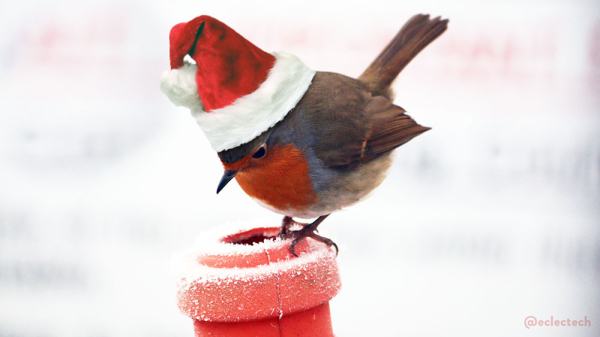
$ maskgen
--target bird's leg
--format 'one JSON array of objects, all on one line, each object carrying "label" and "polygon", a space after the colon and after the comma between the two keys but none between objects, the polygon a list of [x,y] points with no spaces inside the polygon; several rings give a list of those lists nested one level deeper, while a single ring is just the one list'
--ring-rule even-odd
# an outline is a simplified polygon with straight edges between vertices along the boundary
[{"label": "bird's leg", "polygon": [[336,255],[339,250],[336,244],[331,240],[315,233],[319,225],[323,220],[329,216],[329,214],[318,217],[314,222],[313,222],[304,226],[302,229],[295,231],[291,231],[289,227],[296,223],[291,217],[284,217],[280,233],[280,237],[289,238],[294,238],[290,246],[290,251],[294,256],[298,256],[295,252],[295,246],[307,237],[311,237],[315,240],[322,242],[330,246],[334,246],[336,250]]},{"label": "bird's leg", "polygon": [[298,223],[292,219],[294,218],[287,216],[285,216],[282,221],[282,224],[280,230],[278,234],[279,237],[284,239],[290,237],[292,230],[291,232],[291,228],[294,224]]}]

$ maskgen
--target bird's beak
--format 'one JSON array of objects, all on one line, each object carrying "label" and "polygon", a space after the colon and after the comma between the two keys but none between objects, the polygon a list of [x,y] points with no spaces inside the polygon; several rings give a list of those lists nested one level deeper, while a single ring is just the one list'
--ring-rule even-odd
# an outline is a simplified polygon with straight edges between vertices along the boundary
[{"label": "bird's beak", "polygon": [[238,171],[225,170],[225,171],[219,183],[217,190],[217,194],[235,177],[238,172]]}]

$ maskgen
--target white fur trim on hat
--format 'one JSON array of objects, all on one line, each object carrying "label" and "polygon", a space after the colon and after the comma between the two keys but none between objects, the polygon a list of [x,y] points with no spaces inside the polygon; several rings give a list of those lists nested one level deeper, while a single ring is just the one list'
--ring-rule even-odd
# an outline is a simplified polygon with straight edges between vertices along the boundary
[{"label": "white fur trim on hat", "polygon": [[281,52],[275,52],[276,61],[266,80],[252,93],[239,98],[231,105],[214,110],[209,113],[204,112],[196,86],[194,65],[185,65],[181,68],[168,71],[161,77],[161,88],[174,104],[190,108],[191,112],[209,140],[214,150],[219,152],[233,148],[251,141],[283,119],[297,104],[311,84],[315,71],[307,67],[300,59],[293,55]]}]

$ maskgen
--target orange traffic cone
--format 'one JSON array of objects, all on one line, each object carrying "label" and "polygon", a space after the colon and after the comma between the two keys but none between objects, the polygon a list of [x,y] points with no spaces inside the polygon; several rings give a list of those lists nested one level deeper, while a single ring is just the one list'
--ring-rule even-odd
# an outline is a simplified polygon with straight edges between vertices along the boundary
[{"label": "orange traffic cone", "polygon": [[289,251],[290,240],[275,239],[280,228],[253,228],[232,231],[219,235],[205,235],[197,242],[193,251],[185,254],[181,260],[182,273],[178,287],[178,304],[181,312],[194,319],[195,336],[233,336],[237,337],[252,336],[277,337],[284,336],[334,336],[330,317],[329,300],[337,294],[341,285],[335,255],[335,250],[322,243],[308,238],[300,242],[295,249],[299,257],[293,256]]}]

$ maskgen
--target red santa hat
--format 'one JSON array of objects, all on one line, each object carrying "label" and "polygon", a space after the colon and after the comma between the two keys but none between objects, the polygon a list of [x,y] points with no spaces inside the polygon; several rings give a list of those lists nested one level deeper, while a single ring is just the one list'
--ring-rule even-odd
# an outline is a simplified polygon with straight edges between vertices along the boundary
[{"label": "red santa hat", "polygon": [[[174,104],[189,108],[215,150],[219,152],[230,149],[249,142],[280,121],[293,109],[309,87],[315,72],[309,68],[296,56],[281,52],[267,53],[260,49],[223,23],[209,16],[200,16],[186,23],[181,23],[173,27],[170,34],[170,56],[171,70],[164,73],[161,79],[161,89]],[[191,64],[183,60],[188,54],[197,64]]]}]

